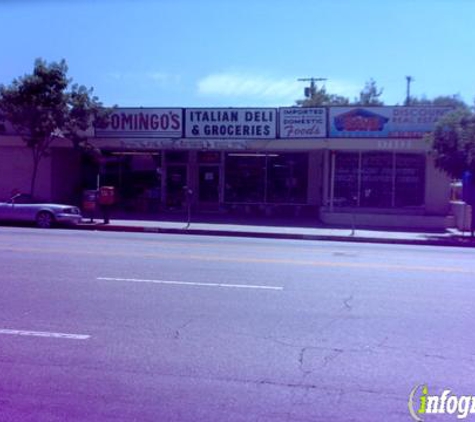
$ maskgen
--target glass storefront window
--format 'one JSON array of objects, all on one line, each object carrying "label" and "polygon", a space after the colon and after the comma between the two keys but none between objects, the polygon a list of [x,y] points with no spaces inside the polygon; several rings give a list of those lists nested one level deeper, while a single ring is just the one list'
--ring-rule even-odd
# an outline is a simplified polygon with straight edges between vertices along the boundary
[{"label": "glass storefront window", "polygon": [[188,151],[167,151],[165,154],[165,159],[167,164],[170,163],[182,163],[184,164],[188,162]]},{"label": "glass storefront window", "polygon": [[361,177],[360,202],[361,207],[391,207],[393,194],[393,153],[380,152],[362,153],[361,169],[360,170]]},{"label": "glass storefront window", "polygon": [[198,162],[201,164],[219,164],[221,161],[221,153],[218,151],[198,151]]},{"label": "glass storefront window", "polygon": [[272,203],[281,203],[292,204],[296,203],[303,204],[307,202],[308,155],[295,153],[285,153],[281,154],[269,154],[267,161],[267,202]]},{"label": "glass storefront window", "polygon": [[161,171],[160,173],[161,159],[161,154],[157,152],[135,151],[116,151],[103,153],[103,161],[101,175],[101,185],[107,185],[114,186],[117,192],[118,206],[130,211],[153,212],[157,211],[160,205]]},{"label": "glass storefront window", "polygon": [[187,183],[187,166],[182,164],[168,165],[166,169],[166,205],[169,210],[178,210],[182,209],[185,204],[186,199],[184,189]]},{"label": "glass storefront window", "polygon": [[281,204],[306,204],[307,200],[308,168],[308,154],[302,153],[276,153],[263,154],[255,153],[227,153],[225,161],[225,202],[232,203],[253,203],[262,204],[266,203]]},{"label": "glass storefront window", "polygon": [[413,206],[418,206],[423,205],[424,201],[425,171],[425,161],[424,156],[412,154],[396,154],[395,197],[396,207]]},{"label": "glass storefront window", "polygon": [[424,202],[425,174],[425,156],[420,154],[384,152],[335,152],[334,189],[333,206],[355,206],[373,208],[384,208],[414,206],[421,206]]},{"label": "glass storefront window", "polygon": [[225,202],[236,203],[264,203],[266,156],[263,154],[229,153],[226,155],[225,168]]},{"label": "glass storefront window", "polygon": [[212,202],[217,203],[219,200],[219,193],[220,167],[217,165],[207,165],[201,164],[199,168],[199,182],[198,197],[201,202]]},{"label": "glass storefront window", "polygon": [[359,156],[359,153],[348,152],[350,153],[342,152],[335,155],[335,170],[334,193],[334,206],[357,206],[358,188]]}]

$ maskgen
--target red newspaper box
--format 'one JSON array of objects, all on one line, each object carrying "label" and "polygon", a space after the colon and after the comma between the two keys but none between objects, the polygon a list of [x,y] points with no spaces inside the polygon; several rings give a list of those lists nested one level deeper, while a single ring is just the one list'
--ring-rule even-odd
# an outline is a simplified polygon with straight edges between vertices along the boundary
[{"label": "red newspaper box", "polygon": [[99,198],[98,196],[99,204],[102,205],[109,206],[114,204],[115,200],[115,188],[112,186],[101,186],[99,190]]}]

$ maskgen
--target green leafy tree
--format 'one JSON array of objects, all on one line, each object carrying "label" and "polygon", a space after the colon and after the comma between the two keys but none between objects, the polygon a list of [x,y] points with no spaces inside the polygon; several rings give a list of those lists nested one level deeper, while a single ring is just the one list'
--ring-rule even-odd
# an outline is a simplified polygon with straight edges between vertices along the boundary
[{"label": "green leafy tree", "polygon": [[95,150],[86,140],[86,130],[92,126],[99,126],[104,124],[110,111],[102,106],[97,97],[93,96],[93,89],[71,83],[67,76],[68,67],[65,61],[47,63],[41,59],[37,59],[34,64],[33,73],[16,79],[8,86],[0,85],[0,108],[5,119],[12,124],[16,132],[20,135],[31,150],[33,159],[30,194],[34,195],[36,181],[39,165],[42,159],[49,155],[51,147],[58,138],[65,138],[70,140],[75,147],[90,150]]},{"label": "green leafy tree", "polygon": [[372,79],[365,83],[365,87],[360,92],[359,98],[355,100],[354,104],[364,106],[380,106],[384,105],[383,101],[380,98],[383,92],[383,89],[378,89],[376,82]]},{"label": "green leafy tree", "polygon": [[378,89],[376,82],[371,78],[365,85],[358,98],[352,102],[346,97],[339,95],[328,93],[324,85],[320,88],[308,89],[308,96],[306,99],[297,101],[297,105],[304,107],[333,106],[361,105],[364,106],[380,106],[384,104],[380,99],[383,91],[382,89]]},{"label": "green leafy tree", "polygon": [[410,102],[410,106],[437,106],[458,108],[465,109],[469,109],[468,105],[464,102],[460,96],[456,94],[457,95],[444,95],[438,96],[432,99],[429,99],[425,97],[418,98],[416,97],[411,97]]},{"label": "green leafy tree", "polygon": [[437,166],[451,177],[455,179],[460,179],[465,171],[472,171],[475,175],[475,114],[467,107],[465,108],[461,107],[447,114],[440,118],[436,125],[434,130],[430,135],[435,156],[435,162]]}]

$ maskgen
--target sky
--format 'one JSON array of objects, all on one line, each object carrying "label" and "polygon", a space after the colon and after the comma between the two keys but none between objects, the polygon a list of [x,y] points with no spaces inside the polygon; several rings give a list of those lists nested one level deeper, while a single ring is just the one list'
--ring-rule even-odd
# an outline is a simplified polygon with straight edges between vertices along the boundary
[{"label": "sky", "polygon": [[0,0],[0,40],[0,84],[10,84],[13,79],[32,72],[35,58],[42,58],[50,62],[65,59],[69,68],[68,74],[74,82],[94,88],[94,93],[106,106],[135,107],[268,107],[291,106],[303,97],[306,83],[297,79],[313,77],[328,79],[322,83],[329,92],[355,99],[371,77],[383,91],[382,100],[388,105],[403,104],[406,94],[406,76],[412,76],[411,95],[430,98],[440,95],[459,95],[472,106],[475,98],[475,1],[469,0],[191,0]]}]

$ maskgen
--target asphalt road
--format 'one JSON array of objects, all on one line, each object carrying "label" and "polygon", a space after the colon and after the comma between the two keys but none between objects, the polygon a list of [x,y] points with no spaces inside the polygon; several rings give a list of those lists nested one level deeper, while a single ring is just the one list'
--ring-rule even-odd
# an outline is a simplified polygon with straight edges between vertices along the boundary
[{"label": "asphalt road", "polygon": [[475,395],[475,332],[474,328],[475,274],[474,250],[462,248],[420,247],[235,238],[89,232],[2,227],[0,231],[0,421],[30,422],[101,421],[147,422],[166,421],[412,421],[408,409],[409,394],[414,387],[425,383],[433,394],[449,387],[454,393]]}]

